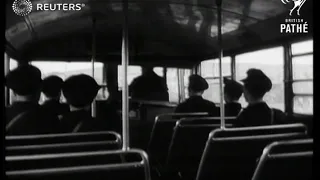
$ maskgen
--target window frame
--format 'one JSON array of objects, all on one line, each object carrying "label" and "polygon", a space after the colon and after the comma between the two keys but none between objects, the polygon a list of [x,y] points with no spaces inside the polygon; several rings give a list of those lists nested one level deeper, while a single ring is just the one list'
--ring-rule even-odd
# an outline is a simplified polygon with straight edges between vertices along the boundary
[{"label": "window frame", "polygon": [[[289,58],[291,70],[290,77],[291,75],[290,79],[287,80],[291,87],[291,94],[290,92],[291,98],[290,96],[291,107],[290,112],[292,112],[292,114],[303,115],[309,115],[313,116],[313,111],[312,114],[302,113],[298,112],[294,112],[294,99],[297,97],[312,97],[315,95],[312,93],[294,93],[293,88],[293,83],[298,82],[313,82],[314,79],[294,79],[293,74],[293,58],[298,57],[303,57],[311,55],[314,55],[314,49],[312,49],[312,52],[302,52],[294,54],[292,51],[292,46],[296,43],[300,43],[312,40],[313,42],[314,40],[312,39],[308,39],[306,40],[295,42],[291,42],[287,48],[289,49]],[[314,108],[311,109],[314,111]]]},{"label": "window frame", "polygon": [[[218,80],[218,82],[216,83],[212,83],[215,84],[220,84],[219,81],[220,80],[220,76],[214,76],[214,74],[211,76],[204,76],[202,73],[202,62],[207,61],[219,61],[219,58],[214,58],[216,59],[209,59],[202,61],[199,65],[199,70],[200,68],[199,75],[201,75],[206,81],[211,80]],[[235,61],[234,57],[236,56],[232,55],[234,56],[225,56],[222,58],[222,62],[224,58],[229,58],[230,60],[229,71],[231,73],[227,75],[223,75],[223,78],[229,78],[234,79],[234,74],[233,74],[235,71]],[[213,98],[211,97],[211,99],[207,99],[213,102]],[[219,102],[215,102],[213,103],[220,104],[220,100]],[[220,62],[216,63],[219,64],[219,63]],[[214,63],[213,65],[215,65]]]}]

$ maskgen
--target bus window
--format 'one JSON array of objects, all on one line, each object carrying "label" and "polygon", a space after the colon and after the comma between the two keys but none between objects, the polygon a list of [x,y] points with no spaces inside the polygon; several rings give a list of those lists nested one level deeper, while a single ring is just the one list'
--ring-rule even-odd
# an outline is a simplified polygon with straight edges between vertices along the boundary
[{"label": "bus window", "polygon": [[219,81],[220,83],[219,79],[207,79],[208,85],[209,83],[209,88],[204,92],[203,96],[204,98],[209,100],[217,104],[220,104],[220,90]]},{"label": "bus window", "polygon": [[294,97],[293,95],[293,112],[303,114],[313,114],[313,40],[308,41],[300,42],[292,44],[292,76],[293,80],[292,85]]},{"label": "bus window", "polygon": [[159,76],[163,77],[164,76],[163,73],[163,68],[161,67],[156,67],[153,69],[155,73]]},{"label": "bus window", "polygon": [[[14,59],[10,58],[9,63],[10,67],[10,71],[16,68],[18,65],[17,61]],[[15,101],[13,93],[11,89],[9,89],[9,104],[11,104]]]},{"label": "bus window", "polygon": [[[218,103],[220,102],[219,75],[220,77],[219,64],[219,59],[215,59],[211,60],[208,60],[201,62],[201,76],[206,79],[209,85],[209,88],[204,92],[203,97],[208,100]],[[231,79],[231,58],[229,57],[224,57],[222,60],[222,75],[225,77],[230,77]]]},{"label": "bus window", "polygon": [[313,40],[310,40],[306,41],[295,43],[291,45],[292,50],[292,54],[294,55],[306,53],[313,53]]},{"label": "bus window", "polygon": [[[49,62],[33,61],[35,62],[31,62],[31,64],[37,67],[41,70],[42,74],[42,78],[44,78],[51,75],[56,75],[60,77],[64,80],[73,75],[82,74],[84,74],[92,76],[92,66],[91,62],[74,62],[70,63],[68,62]],[[98,62],[95,62],[94,77],[98,84],[103,84],[103,64]]]},{"label": "bus window", "polygon": [[[219,78],[220,73],[219,68],[219,59],[211,59],[213,60],[208,60],[201,62],[201,76],[204,78]],[[225,76],[231,76],[231,58],[229,57],[224,57],[222,60],[222,75]]]},{"label": "bus window", "polygon": [[[284,82],[283,84],[284,76],[284,51],[283,47],[278,47],[256,51],[239,55],[236,56],[236,62],[235,66],[236,76],[236,80],[239,81],[245,78],[247,70],[251,68],[256,68],[262,70],[271,80],[273,85],[271,90],[264,96],[264,100],[267,102],[270,107],[279,109],[284,111]],[[243,95],[240,99],[240,102],[244,108],[247,104],[245,100]]]},{"label": "bus window", "polygon": [[[31,64],[37,67],[41,70],[42,74],[42,78],[44,78],[51,75],[56,75],[60,77],[64,80],[73,75],[82,74],[86,74],[92,76],[92,63],[90,62],[71,62],[73,63],[65,62],[51,62],[33,61],[35,62],[31,62]],[[103,63],[97,62],[95,62],[94,77],[98,84],[103,84]],[[44,100],[44,98],[42,94],[40,101],[41,104]],[[62,101],[65,102],[65,99],[62,94]]]},{"label": "bus window", "polygon": [[100,88],[102,89],[99,89],[98,94],[97,92],[96,100],[104,100],[108,99],[109,95],[109,93],[106,85],[104,85]]},{"label": "bus window", "polygon": [[10,63],[9,61],[10,65],[10,71],[16,68],[18,65],[17,61],[11,58],[10,59]]},{"label": "bus window", "polygon": [[189,69],[184,69],[184,75],[183,79],[184,83],[185,99],[187,99],[189,97],[188,90],[189,81],[189,77],[191,74],[191,70]]},{"label": "bus window", "polygon": [[[129,86],[134,79],[135,78],[141,75],[142,75],[142,68],[139,66],[130,66],[132,65],[128,66],[128,70],[127,72],[128,76],[127,81]],[[120,91],[123,87],[123,78],[122,67],[120,64],[118,67],[118,84]]]},{"label": "bus window", "polygon": [[178,103],[179,101],[179,96],[178,79],[178,70],[175,68],[167,68],[167,82],[169,97],[169,101],[171,102]]}]

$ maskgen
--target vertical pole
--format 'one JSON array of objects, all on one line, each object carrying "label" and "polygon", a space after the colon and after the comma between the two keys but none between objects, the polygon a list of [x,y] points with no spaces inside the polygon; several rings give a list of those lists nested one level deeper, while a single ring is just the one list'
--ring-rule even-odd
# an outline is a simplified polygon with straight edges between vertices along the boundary
[{"label": "vertical pole", "polygon": [[[5,53],[4,54],[5,64],[4,68],[5,76],[9,73],[10,69],[10,60],[9,56]],[[10,91],[5,85],[5,106],[8,106],[10,103]]]},{"label": "vertical pole", "polygon": [[177,83],[178,87],[178,96],[179,100],[178,100],[180,104],[182,102],[181,89],[180,72],[179,74],[180,70],[179,72],[179,68],[177,69],[177,73],[178,85]]},{"label": "vertical pole", "polygon": [[128,2],[127,0],[123,0],[123,13],[124,15],[123,20],[123,24],[122,51],[122,65],[123,79],[122,100],[122,129],[123,141],[123,145],[122,149],[125,151],[129,150],[129,119],[128,112],[129,108],[128,101],[128,93],[127,74],[127,70],[129,59],[128,29]]},{"label": "vertical pole", "polygon": [[231,58],[231,76],[232,80],[235,80],[236,78],[236,71],[235,66],[236,64],[235,59],[235,55],[232,55]]},{"label": "vertical pole", "polygon": [[182,102],[185,101],[185,91],[184,76],[184,71],[186,70],[183,69],[178,70],[180,71],[179,74],[180,72],[180,77],[181,85],[180,83],[181,92]]},{"label": "vertical pole", "polygon": [[[96,40],[95,23],[96,23],[95,19],[93,19],[92,36],[92,57],[91,62],[92,68],[91,66],[92,70],[92,77],[94,78],[95,75],[94,74],[95,67],[94,64],[95,66],[96,54]],[[94,98],[94,102],[93,100],[91,111],[92,117],[96,117],[96,102]]]},{"label": "vertical pole", "polygon": [[220,110],[221,124],[221,128],[224,129],[225,127],[225,122],[224,105],[224,99],[223,84],[222,67],[222,59],[223,55],[222,42],[222,16],[221,12],[222,0],[216,0],[217,9],[218,27],[218,35],[219,53],[219,70],[220,84],[219,82],[220,90]]},{"label": "vertical pole", "polygon": [[292,80],[293,80],[292,75],[292,54],[291,45],[287,43],[284,46],[284,84],[285,92],[284,90],[285,100],[285,112],[289,114],[289,115],[293,114],[293,99],[294,93],[293,95]]}]

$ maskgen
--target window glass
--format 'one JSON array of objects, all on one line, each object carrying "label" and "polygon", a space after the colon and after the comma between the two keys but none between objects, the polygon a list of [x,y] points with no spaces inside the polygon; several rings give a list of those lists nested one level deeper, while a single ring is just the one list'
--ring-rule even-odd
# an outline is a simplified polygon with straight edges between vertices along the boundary
[{"label": "window glass", "polygon": [[[30,63],[33,64],[31,65],[38,67],[41,71],[42,75],[42,79],[51,75],[56,75],[60,77],[64,80],[71,76],[81,74],[85,74],[91,76],[92,76],[92,63],[90,62],[60,62],[54,61],[56,62],[44,61],[35,61]],[[103,63],[97,62],[95,62],[94,67],[94,78],[99,85],[103,84]],[[44,95],[42,93],[40,100],[40,104],[43,103],[44,99]],[[61,98],[62,102],[65,102],[65,99],[62,94]],[[97,96],[102,97],[101,93]]]},{"label": "window glass", "polygon": [[[293,90],[293,94],[298,94],[294,96],[293,111],[294,113],[309,114],[313,114],[313,59],[313,54],[308,55],[298,56],[292,58],[292,73],[293,80],[306,80],[302,81],[293,82],[292,86]],[[292,44],[292,54],[313,53],[313,40],[308,40],[310,41],[305,41]],[[299,96],[299,94],[306,94],[312,96]]]},{"label": "window glass", "polygon": [[313,55],[307,55],[305,56],[300,56],[292,58],[292,64],[293,78],[294,80],[299,79],[313,79]]},{"label": "window glass", "polygon": [[190,69],[186,69],[184,70],[184,74],[183,81],[184,79],[184,84],[185,98],[188,98],[189,97],[188,92],[189,78],[189,77],[191,74],[191,70]]},{"label": "window glass", "polygon": [[213,77],[214,73],[214,60],[208,60],[201,62],[201,76],[205,78],[206,77]]},{"label": "window glass", "polygon": [[[211,59],[213,60],[208,60],[201,62],[201,76],[205,78],[210,77],[219,77],[219,59]],[[222,60],[222,75],[225,76],[230,76],[231,74],[231,58],[229,57],[224,57]]]},{"label": "window glass", "polygon": [[313,40],[307,40],[309,41],[305,41],[292,44],[292,53],[293,55],[297,54],[306,53],[313,52]]},{"label": "window glass", "polygon": [[[142,75],[142,70],[140,66],[128,66],[127,79],[128,85],[130,85],[133,80],[134,79],[139,76]],[[122,71],[123,73],[122,68],[122,67],[120,64],[118,67],[118,83],[119,89],[122,89],[123,85],[123,76],[124,78]]]},{"label": "window glass", "polygon": [[293,85],[293,92],[296,94],[312,94],[313,96],[313,83],[312,81],[308,81],[306,82],[294,82]]},{"label": "window glass", "polygon": [[311,96],[295,96],[294,99],[294,105],[293,109],[294,113],[307,114],[308,114],[312,115],[313,113],[313,97]]},{"label": "window glass", "polygon": [[[92,64],[89,62],[53,62],[33,61],[35,62],[31,62],[31,64],[37,67],[41,70],[42,76],[42,78],[44,78],[51,75],[56,75],[60,77],[65,80],[66,79],[71,76],[81,74],[85,74],[91,76],[92,76]],[[103,64],[98,62],[96,62],[94,66],[94,77],[95,79],[98,84],[103,84]]]},{"label": "window glass", "polygon": [[10,70],[11,70],[15,69],[18,65],[17,61],[11,58],[10,59]]},{"label": "window glass", "polygon": [[179,101],[179,97],[178,80],[178,72],[176,68],[167,68],[167,82],[169,97],[169,101],[172,102],[178,103]]},{"label": "window glass", "polygon": [[155,73],[159,76],[163,77],[163,68],[161,67],[156,67],[153,69]]},{"label": "window glass", "polygon": [[219,83],[219,79],[207,79],[208,85],[209,83],[209,88],[204,92],[203,97],[203,98],[219,104],[220,102],[220,94]]},{"label": "window glass", "polygon": [[108,90],[106,86],[102,86],[104,87],[101,87],[101,90],[100,88],[96,97],[96,100],[107,100],[109,96],[109,94]]},{"label": "window glass", "polygon": [[[283,47],[278,47],[262,50],[252,52],[243,54],[236,56],[236,80],[240,81],[240,80],[245,78],[247,76],[246,72],[251,68],[256,68],[262,70],[271,80],[273,84],[272,89],[264,96],[264,100],[267,102],[270,107],[277,108],[284,111],[284,87],[283,83],[284,77],[284,70]],[[247,105],[243,96],[242,96],[240,100],[243,107],[246,107]]]}]

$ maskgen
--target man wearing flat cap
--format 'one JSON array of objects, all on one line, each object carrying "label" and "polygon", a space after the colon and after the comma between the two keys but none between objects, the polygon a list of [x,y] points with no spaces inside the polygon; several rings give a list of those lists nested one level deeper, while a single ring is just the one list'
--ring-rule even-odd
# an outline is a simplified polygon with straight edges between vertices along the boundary
[{"label": "man wearing flat cap", "polygon": [[90,107],[96,96],[100,88],[100,87],[93,78],[89,76],[84,74],[72,76],[65,80],[62,89],[63,94],[66,100],[70,107],[70,112],[64,115],[61,120],[61,128],[63,132],[82,132],[99,131],[108,130],[108,121],[112,121],[114,120],[113,116],[107,119],[101,119],[93,118],[91,115]]},{"label": "man wearing flat cap", "polygon": [[165,79],[157,75],[153,70],[153,66],[147,65],[145,65],[142,69],[142,75],[133,79],[133,80],[129,87],[129,96],[134,99],[140,100],[153,101],[169,101],[169,97],[167,85]]},{"label": "man wearing flat cap", "polygon": [[60,102],[62,85],[63,85],[63,79],[58,76],[54,75],[53,75],[46,77],[43,81],[42,93],[44,94],[46,99],[44,103],[42,105],[43,108],[52,114],[56,116],[59,116],[69,112],[69,106]]},{"label": "man wearing flat cap", "polygon": [[14,135],[41,134],[51,133],[58,132],[58,118],[48,114],[42,109],[38,103],[40,97],[42,85],[41,72],[38,68],[30,65],[21,65],[7,74],[6,79],[6,86],[12,90],[14,96],[15,102],[11,105],[6,108],[6,130],[7,134]]},{"label": "man wearing flat cap", "polygon": [[188,88],[189,98],[185,101],[178,105],[175,111],[175,113],[183,113],[202,112],[206,112],[213,116],[218,116],[219,114],[219,110],[213,102],[203,99],[202,95],[203,95],[204,91],[208,89],[208,84],[205,79],[198,75],[192,75],[190,76],[189,77],[189,84]]},{"label": "man wearing flat cap", "polygon": [[285,114],[281,111],[277,109],[271,108],[263,100],[264,95],[271,90],[272,86],[272,82],[261,70],[257,69],[249,69],[247,72],[247,77],[241,81],[244,83],[244,95],[245,99],[248,103],[248,105],[239,115],[236,122],[236,126],[240,127],[249,126],[256,126],[269,125],[281,123],[285,120]]},{"label": "man wearing flat cap", "polygon": [[238,102],[243,92],[243,87],[241,84],[234,80],[226,78],[223,79],[224,83],[224,91],[225,109],[225,116],[230,117],[237,117],[242,108],[241,104]]}]

